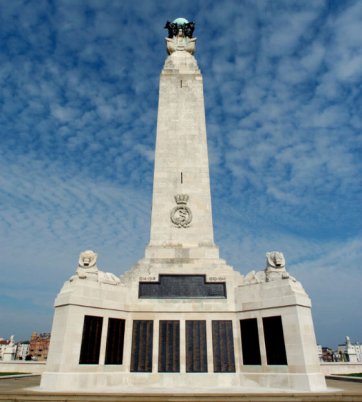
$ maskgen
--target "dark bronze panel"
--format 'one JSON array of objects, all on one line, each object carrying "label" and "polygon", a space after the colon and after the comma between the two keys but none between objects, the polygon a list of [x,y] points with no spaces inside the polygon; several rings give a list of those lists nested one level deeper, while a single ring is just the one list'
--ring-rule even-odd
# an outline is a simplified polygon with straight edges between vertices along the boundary
[{"label": "dark bronze panel", "polygon": [[119,365],[123,364],[123,358],[124,338],[125,324],[125,320],[119,319],[109,318],[108,327],[107,340],[106,349],[105,364],[110,364]]},{"label": "dark bronze panel", "polygon": [[139,298],[226,298],[226,285],[224,282],[220,283],[206,283],[206,275],[160,275],[160,282],[139,282]]},{"label": "dark bronze panel", "polygon": [[152,362],[153,340],[153,320],[134,320],[133,323],[132,346],[131,355],[131,372],[152,372]]},{"label": "dark bronze panel", "polygon": [[242,345],[243,361],[243,365],[261,365],[261,360],[259,340],[257,322],[257,318],[253,319],[248,319],[240,320],[241,336]]},{"label": "dark bronze panel", "polygon": [[186,371],[191,373],[195,372],[207,372],[207,354],[206,331],[206,321],[186,321]]},{"label": "dark bronze panel", "polygon": [[158,372],[180,372],[180,321],[163,320],[159,320],[159,349]]},{"label": "dark bronze panel", "polygon": [[274,316],[272,317],[267,317],[263,318],[263,323],[265,342],[267,361],[267,365],[287,365],[287,359],[285,345],[283,330],[282,321],[281,316]]},{"label": "dark bronze panel", "polygon": [[99,364],[99,359],[101,339],[103,319],[103,317],[91,316],[85,315],[84,320],[83,330],[79,364]]},{"label": "dark bronze panel", "polygon": [[233,334],[232,321],[228,320],[219,320],[217,321],[212,321],[213,350],[214,372],[219,372],[224,373],[231,372],[235,372],[235,362],[234,351]]}]

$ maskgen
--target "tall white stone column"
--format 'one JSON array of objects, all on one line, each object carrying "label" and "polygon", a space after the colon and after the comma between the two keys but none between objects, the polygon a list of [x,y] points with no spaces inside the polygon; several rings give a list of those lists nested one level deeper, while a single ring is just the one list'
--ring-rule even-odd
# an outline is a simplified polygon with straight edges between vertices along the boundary
[{"label": "tall white stone column", "polygon": [[185,50],[177,50],[168,56],[161,74],[160,83],[157,129],[153,197],[150,247],[210,247],[214,247],[208,160],[203,89],[203,81],[194,56]]}]

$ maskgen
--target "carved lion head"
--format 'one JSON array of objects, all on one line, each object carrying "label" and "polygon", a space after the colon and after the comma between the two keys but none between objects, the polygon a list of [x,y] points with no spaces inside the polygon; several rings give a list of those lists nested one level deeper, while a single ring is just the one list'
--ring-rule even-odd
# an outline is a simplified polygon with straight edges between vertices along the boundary
[{"label": "carved lion head", "polygon": [[96,266],[97,256],[97,255],[94,251],[90,250],[83,251],[85,252],[80,253],[79,262],[79,267],[86,268],[91,268]]},{"label": "carved lion head", "polygon": [[267,266],[267,268],[282,269],[286,268],[285,267],[285,260],[284,256],[282,252],[274,251],[266,253],[266,257],[267,261],[266,260]]}]

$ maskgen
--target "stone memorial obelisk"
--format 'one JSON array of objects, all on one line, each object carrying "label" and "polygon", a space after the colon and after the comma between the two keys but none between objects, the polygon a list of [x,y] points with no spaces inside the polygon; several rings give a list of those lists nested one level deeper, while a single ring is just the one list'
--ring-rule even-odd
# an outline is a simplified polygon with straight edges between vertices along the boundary
[{"label": "stone memorial obelisk", "polygon": [[195,250],[214,247],[209,174],[203,90],[203,80],[195,58],[192,55],[195,49],[195,39],[189,38],[180,30],[174,37],[167,40],[167,49],[170,54],[161,73],[159,96],[153,196],[151,230],[150,248],[159,248],[170,247],[170,256],[174,258],[176,249]]},{"label": "stone memorial obelisk", "polygon": [[100,270],[97,265],[97,254],[90,250],[81,253],[75,274],[66,282],[55,300],[55,311],[47,367],[41,381],[41,390],[78,392],[173,393],[229,393],[326,390],[325,380],[320,370],[309,297],[299,282],[288,274],[283,254],[275,251],[267,253],[265,269],[244,276],[220,259],[218,249],[214,244],[202,76],[194,56],[196,39],[193,35],[195,23],[179,18],[166,24],[168,34],[166,44],[168,55],[161,74],[160,83],[150,241],[142,260],[120,277]]}]

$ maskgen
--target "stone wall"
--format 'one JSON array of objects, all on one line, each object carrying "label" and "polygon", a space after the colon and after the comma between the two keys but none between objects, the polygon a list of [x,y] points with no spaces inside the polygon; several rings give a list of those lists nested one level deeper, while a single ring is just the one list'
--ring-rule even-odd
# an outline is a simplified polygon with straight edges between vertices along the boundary
[{"label": "stone wall", "polygon": [[358,373],[362,373],[362,363],[342,363],[338,362],[334,363],[330,362],[332,363],[322,363],[320,364],[322,373],[325,375],[338,374],[347,374]]},{"label": "stone wall", "polygon": [[42,374],[45,370],[46,366],[46,362],[44,361],[40,362],[24,361],[16,361],[4,362],[0,361],[0,371],[1,373],[8,372],[27,373],[38,374]]}]

